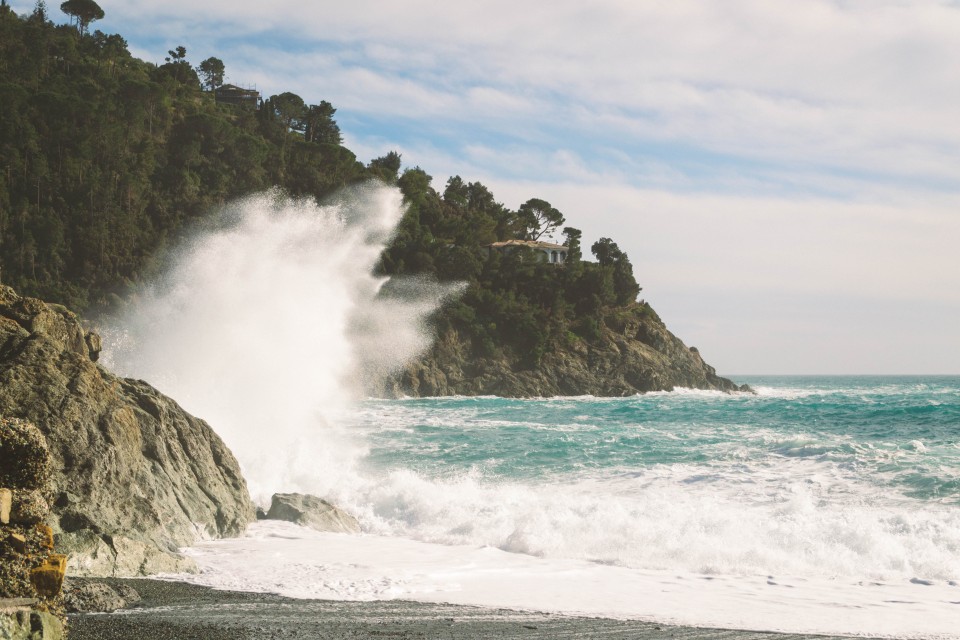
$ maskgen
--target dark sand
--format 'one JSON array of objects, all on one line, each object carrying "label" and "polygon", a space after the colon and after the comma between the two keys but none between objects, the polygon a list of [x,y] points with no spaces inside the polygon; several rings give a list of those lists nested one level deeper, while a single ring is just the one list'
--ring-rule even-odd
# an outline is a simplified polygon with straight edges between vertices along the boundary
[{"label": "dark sand", "polygon": [[279,639],[290,640],[360,638],[443,639],[448,640],[493,638],[500,639],[597,638],[771,640],[823,639],[827,636],[807,636],[669,626],[651,623],[531,613],[507,610],[401,601],[351,602],[291,599],[269,594],[221,591],[180,583],[138,579],[102,581],[130,584],[144,599],[130,608],[110,614],[75,614],[70,616],[70,640],[246,640]]}]

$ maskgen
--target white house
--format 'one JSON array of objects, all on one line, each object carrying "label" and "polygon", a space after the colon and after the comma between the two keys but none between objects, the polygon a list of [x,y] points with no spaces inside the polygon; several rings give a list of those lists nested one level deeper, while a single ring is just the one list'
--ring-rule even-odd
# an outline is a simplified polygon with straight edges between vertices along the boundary
[{"label": "white house", "polygon": [[565,246],[547,242],[523,240],[509,240],[494,243],[485,246],[489,255],[489,251],[496,251],[502,254],[506,255],[520,247],[524,247],[536,251],[540,257],[541,261],[556,264],[562,264],[566,262],[568,248]]}]

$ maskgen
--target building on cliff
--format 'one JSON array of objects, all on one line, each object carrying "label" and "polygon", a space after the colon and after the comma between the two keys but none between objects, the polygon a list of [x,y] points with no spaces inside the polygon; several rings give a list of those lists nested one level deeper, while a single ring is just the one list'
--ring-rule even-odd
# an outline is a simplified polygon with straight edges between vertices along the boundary
[{"label": "building on cliff", "polygon": [[506,256],[520,248],[526,248],[534,250],[538,255],[538,260],[549,263],[556,264],[562,264],[566,263],[568,247],[561,245],[542,241],[520,240],[509,240],[505,241],[497,242],[485,246],[488,257],[493,250]]},{"label": "building on cliff", "polygon": [[260,94],[256,89],[248,88],[244,88],[231,84],[227,84],[219,86],[215,90],[215,101],[219,104],[244,105],[258,109],[260,105]]}]

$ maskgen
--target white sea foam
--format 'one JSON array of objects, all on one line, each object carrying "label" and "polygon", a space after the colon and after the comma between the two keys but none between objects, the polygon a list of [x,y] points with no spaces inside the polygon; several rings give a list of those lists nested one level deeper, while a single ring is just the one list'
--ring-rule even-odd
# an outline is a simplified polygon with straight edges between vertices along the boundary
[{"label": "white sea foam", "polygon": [[275,192],[254,196],[231,206],[170,256],[169,267],[162,279],[140,294],[138,302],[106,329],[105,363],[120,373],[149,380],[195,414],[206,418],[237,455],[254,496],[261,500],[280,490],[298,490],[326,494],[351,481],[351,468],[364,449],[342,426],[341,416],[370,383],[430,345],[424,320],[453,289],[424,281],[385,281],[370,274],[402,213],[401,194],[395,189],[368,185],[346,193],[324,207],[307,200],[291,200]]},{"label": "white sea foam", "polygon": [[650,620],[671,623],[742,629],[762,629],[795,633],[833,633],[898,638],[959,638],[955,623],[960,589],[941,581],[857,581],[823,578],[798,578],[780,574],[712,575],[676,570],[633,569],[574,559],[543,559],[476,545],[438,545],[375,535],[354,536],[319,533],[285,523],[262,522],[252,526],[244,538],[203,543],[189,551],[203,571],[198,575],[169,576],[219,588],[274,592],[291,597],[360,600],[396,598]]},{"label": "white sea foam", "polygon": [[[480,417],[460,406],[467,398],[401,401],[357,410],[349,400],[365,396],[364,385],[426,347],[423,320],[449,290],[427,282],[385,282],[369,275],[401,211],[398,191],[368,187],[324,208],[266,193],[229,208],[223,220],[178,250],[164,279],[142,294],[138,304],[107,333],[109,364],[123,373],[148,379],[209,421],[237,455],[255,497],[262,501],[274,491],[306,491],[330,498],[358,516],[367,535],[352,537],[317,534],[275,523],[259,523],[241,540],[204,542],[191,551],[205,571],[194,579],[218,587],[276,591],[299,597],[374,598],[402,597],[622,616],[746,628],[930,636],[950,633],[960,591],[947,583],[960,579],[960,512],[949,506],[889,493],[863,480],[836,450],[849,443],[818,441],[816,434],[783,435],[755,428],[748,437],[727,426],[717,439],[730,445],[710,462],[616,468],[576,477],[494,478],[479,464],[467,472],[378,466],[370,460],[370,439],[381,431],[410,431],[410,424],[495,431],[504,428],[581,431],[597,429],[588,409],[565,425],[539,424],[531,418]],[[756,402],[778,394],[760,387],[760,398],[685,390],[648,396],[663,410],[695,402]],[[878,446],[876,456],[924,458],[926,445],[907,442]],[[567,406],[572,402],[604,410],[624,400],[585,397],[527,401]],[[781,449],[775,459],[758,459],[743,448],[762,440]],[[652,433],[655,428],[636,424],[634,436]],[[469,399],[478,405],[501,399]],[[664,439],[684,434],[656,433]]]}]

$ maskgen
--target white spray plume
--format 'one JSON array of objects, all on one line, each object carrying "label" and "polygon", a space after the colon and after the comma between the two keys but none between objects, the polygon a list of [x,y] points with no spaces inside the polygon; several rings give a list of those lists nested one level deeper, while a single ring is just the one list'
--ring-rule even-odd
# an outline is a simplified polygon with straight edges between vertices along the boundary
[{"label": "white spray plume", "polygon": [[274,491],[306,491],[324,495],[338,490],[337,483],[350,482],[352,464],[363,453],[337,419],[364,390],[426,349],[431,343],[425,320],[454,289],[426,281],[413,281],[381,291],[386,280],[371,273],[403,212],[401,193],[396,188],[368,185],[344,192],[332,203],[320,207],[311,200],[292,200],[275,191],[257,195],[228,206],[214,222],[176,250],[163,277],[145,289],[128,311],[105,329],[105,363],[120,374],[145,379],[180,402],[189,411],[207,420],[237,456],[255,500],[262,502]]}]

